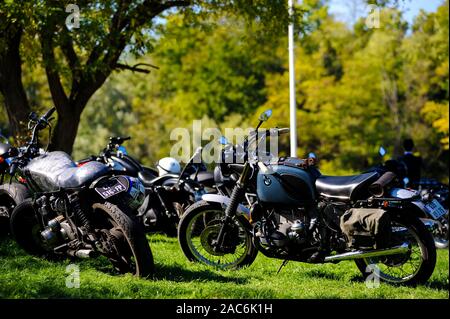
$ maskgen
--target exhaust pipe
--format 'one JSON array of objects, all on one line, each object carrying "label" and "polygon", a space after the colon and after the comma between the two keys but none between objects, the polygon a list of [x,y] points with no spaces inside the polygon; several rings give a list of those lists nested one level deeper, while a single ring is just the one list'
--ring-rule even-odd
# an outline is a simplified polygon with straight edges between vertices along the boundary
[{"label": "exhaust pipe", "polygon": [[95,253],[93,250],[87,249],[79,249],[81,250],[73,251],[74,250],[68,251],[68,253],[69,255],[80,258],[91,258],[95,257]]},{"label": "exhaust pipe", "polygon": [[360,250],[325,257],[324,262],[333,262],[347,260],[361,259],[362,258],[376,257],[407,253],[409,250],[409,246],[406,242],[401,245],[390,248],[376,250],[364,251]]}]

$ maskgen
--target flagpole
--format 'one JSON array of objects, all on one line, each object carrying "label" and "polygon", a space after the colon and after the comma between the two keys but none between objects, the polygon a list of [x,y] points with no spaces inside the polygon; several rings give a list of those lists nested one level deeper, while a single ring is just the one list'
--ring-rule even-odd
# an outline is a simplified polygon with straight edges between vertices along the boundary
[{"label": "flagpole", "polygon": [[[290,110],[290,157],[297,157],[297,133],[296,126],[297,128],[296,117],[296,108],[295,75],[295,66],[294,43],[294,24],[291,20],[288,27],[289,47],[289,76]],[[288,4],[289,6],[289,13],[292,19],[293,12],[294,0],[289,0]]]}]

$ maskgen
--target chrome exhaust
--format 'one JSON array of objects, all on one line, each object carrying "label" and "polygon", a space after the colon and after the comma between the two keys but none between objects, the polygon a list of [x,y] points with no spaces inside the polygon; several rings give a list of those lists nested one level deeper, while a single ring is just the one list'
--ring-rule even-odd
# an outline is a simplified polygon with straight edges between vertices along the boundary
[{"label": "chrome exhaust", "polygon": [[67,253],[71,256],[72,256],[80,258],[91,258],[95,257],[95,253],[93,250],[89,249],[82,249],[78,250],[75,250],[77,251],[71,250],[67,251]]},{"label": "chrome exhaust", "polygon": [[325,257],[324,262],[331,262],[347,260],[351,260],[364,258],[377,257],[392,255],[399,254],[406,254],[409,250],[409,245],[406,243],[401,244],[401,245],[390,248],[366,251],[359,250],[330,256]]}]

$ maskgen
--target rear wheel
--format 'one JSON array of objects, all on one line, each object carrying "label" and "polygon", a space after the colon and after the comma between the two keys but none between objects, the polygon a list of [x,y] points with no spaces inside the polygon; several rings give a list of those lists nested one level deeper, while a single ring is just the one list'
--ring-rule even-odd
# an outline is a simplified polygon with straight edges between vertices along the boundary
[{"label": "rear wheel", "polygon": [[108,203],[97,203],[93,205],[94,216],[92,225],[100,235],[102,244],[102,250],[117,270],[123,273],[129,272],[140,277],[147,277],[152,275],[154,271],[154,263],[152,253],[144,232],[141,226],[117,206],[107,202]]},{"label": "rear wheel", "polygon": [[192,205],[184,214],[180,222],[178,230],[178,237],[181,248],[186,257],[191,261],[196,261],[211,266],[222,269],[240,268],[251,264],[256,257],[257,251],[252,242],[251,234],[249,234],[246,228],[248,222],[242,218],[236,217],[225,235],[223,247],[215,247],[215,243],[223,223],[224,212],[220,204],[204,202],[203,200]]},{"label": "rear wheel", "polygon": [[397,215],[392,217],[392,234],[393,245],[404,243],[408,243],[409,247],[409,251],[405,254],[394,255],[382,257],[377,257],[361,259],[356,260],[356,265],[365,277],[371,275],[385,282],[396,284],[412,285],[423,284],[427,281],[432,274],[434,270],[436,262],[436,250],[433,238],[430,233],[424,225],[418,218],[410,216]]}]

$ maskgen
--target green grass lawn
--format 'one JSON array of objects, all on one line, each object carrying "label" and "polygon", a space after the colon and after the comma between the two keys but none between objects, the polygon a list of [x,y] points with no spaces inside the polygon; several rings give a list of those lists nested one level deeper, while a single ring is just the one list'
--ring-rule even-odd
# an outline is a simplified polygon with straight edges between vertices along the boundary
[{"label": "green grass lawn", "polygon": [[[390,298],[449,298],[449,257],[448,250],[439,250],[438,255],[438,262],[434,273],[427,285],[414,288],[392,286],[387,284],[371,289],[367,288],[359,272],[353,262],[341,262],[340,264],[312,265],[290,262],[277,274],[281,261],[267,258],[260,254],[250,267],[237,271],[218,271],[205,266],[188,262],[179,248],[177,240],[160,235],[149,236],[156,264],[156,277],[152,280],[137,279],[130,275],[116,275],[112,273],[108,262],[101,260],[66,260],[53,262],[28,255],[12,241],[3,239],[0,244],[0,298]],[[66,288],[66,268],[72,261],[80,267],[80,288]]]}]

